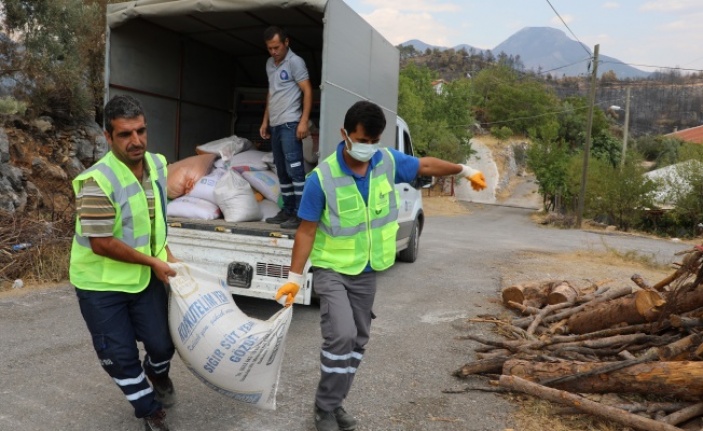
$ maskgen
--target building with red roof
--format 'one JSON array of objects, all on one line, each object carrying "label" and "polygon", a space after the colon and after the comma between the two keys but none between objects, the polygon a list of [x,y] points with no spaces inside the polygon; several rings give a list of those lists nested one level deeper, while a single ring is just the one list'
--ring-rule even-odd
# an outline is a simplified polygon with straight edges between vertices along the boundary
[{"label": "building with red roof", "polygon": [[703,144],[703,125],[698,126],[677,131],[668,134],[664,136],[666,136],[678,138],[684,141],[699,144]]}]

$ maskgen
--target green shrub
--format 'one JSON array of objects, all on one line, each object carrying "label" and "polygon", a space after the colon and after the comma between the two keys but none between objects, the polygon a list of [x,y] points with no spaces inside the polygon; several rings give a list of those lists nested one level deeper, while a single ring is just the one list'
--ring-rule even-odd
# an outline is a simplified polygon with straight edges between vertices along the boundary
[{"label": "green shrub", "polygon": [[513,132],[512,129],[506,126],[502,126],[500,127],[495,127],[491,129],[491,133],[498,139],[503,140],[505,140],[513,136]]},{"label": "green shrub", "polygon": [[683,142],[680,139],[668,137],[647,135],[635,140],[634,147],[647,161],[652,161],[656,162],[657,167],[662,167],[676,163],[679,159],[679,150]]},{"label": "green shrub", "polygon": [[539,187],[539,191],[543,198],[543,203],[545,211],[557,211],[562,212],[573,196],[568,187],[568,169],[570,156],[565,145],[537,140],[527,149],[527,165],[534,173]]},{"label": "green shrub", "polygon": [[64,0],[2,0],[4,16],[4,30],[17,44],[0,44],[0,58],[10,59],[9,64],[3,64],[4,68],[18,70],[14,77],[17,83],[13,95],[22,100],[27,100],[34,115],[48,114],[56,119],[68,121],[91,114],[102,104],[102,86],[105,16],[104,1]]},{"label": "green shrub", "polygon": [[619,228],[626,231],[642,224],[645,208],[651,208],[653,205],[650,197],[655,188],[654,182],[644,176],[644,169],[637,163],[627,163],[622,167],[613,167],[610,161],[592,158],[589,168],[585,200],[585,209],[587,214],[592,217],[600,216],[605,217]]},{"label": "green shrub", "polygon": [[0,114],[5,115],[13,115],[17,114],[20,115],[24,115],[27,109],[27,104],[24,102],[16,100],[14,97],[10,96],[0,97]]}]

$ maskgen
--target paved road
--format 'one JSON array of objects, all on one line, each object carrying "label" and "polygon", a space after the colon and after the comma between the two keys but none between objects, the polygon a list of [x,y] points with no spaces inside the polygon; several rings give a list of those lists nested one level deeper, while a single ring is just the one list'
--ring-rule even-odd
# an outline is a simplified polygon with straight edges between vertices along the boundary
[{"label": "paved road", "polygon": [[[498,295],[501,267],[513,264],[516,251],[528,250],[560,252],[582,247],[597,248],[603,245],[601,234],[570,230],[545,229],[529,221],[531,211],[511,207],[470,205],[470,215],[428,218],[423,236],[419,260],[413,264],[398,264],[380,276],[374,325],[367,354],[347,403],[348,409],[360,417],[359,431],[457,431],[499,431],[510,427],[509,414],[515,407],[491,393],[443,394],[441,390],[462,384],[449,374],[473,356],[469,342],[453,339],[459,332],[451,326],[454,320],[499,311],[491,300]],[[109,377],[99,368],[72,289],[66,286],[55,289],[0,295],[0,431],[80,430],[109,431],[141,429],[141,423],[132,416],[131,409]],[[169,411],[169,421],[174,431],[312,430],[311,408],[318,371],[319,332],[317,307],[296,306],[288,338],[276,412],[258,410],[238,404],[204,386],[176,358],[172,374],[179,396],[179,403]],[[687,248],[684,244],[626,236],[611,235],[606,237],[608,247],[651,254],[664,262],[671,262],[674,252]],[[247,314],[266,319],[279,307],[276,303],[238,297],[237,302]]]}]

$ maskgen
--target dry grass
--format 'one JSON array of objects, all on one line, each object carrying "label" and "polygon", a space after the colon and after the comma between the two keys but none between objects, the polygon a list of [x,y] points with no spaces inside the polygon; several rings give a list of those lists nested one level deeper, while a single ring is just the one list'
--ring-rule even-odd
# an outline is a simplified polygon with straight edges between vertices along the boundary
[{"label": "dry grass", "polygon": [[[64,281],[68,278],[68,270],[71,242],[74,231],[73,219],[72,215],[66,214],[53,221],[47,221],[42,219],[19,215],[0,214],[0,269],[0,291],[7,290],[15,279],[21,279],[26,282],[41,283]],[[13,246],[24,243],[31,244],[25,248],[20,250],[13,250]]]},{"label": "dry grass", "polygon": [[551,279],[567,280],[577,287],[583,289],[594,284],[600,285],[613,283],[634,285],[630,279],[632,275],[636,273],[642,276],[648,282],[655,283],[663,279],[673,271],[671,265],[659,263],[655,260],[654,256],[634,251],[621,252],[604,244],[606,250],[596,250],[593,245],[588,245],[585,249],[563,253],[547,253],[531,251],[525,251],[517,253],[514,259],[502,267],[502,287],[532,281]]},{"label": "dry grass", "polygon": [[437,195],[433,196],[423,196],[423,209],[427,217],[438,216],[453,216],[469,214],[470,212],[467,207],[458,202],[456,198],[451,196],[442,196]]},{"label": "dry grass", "polygon": [[512,395],[508,397],[520,406],[519,410],[512,416],[519,431],[595,431],[622,431],[629,429],[618,424],[603,420],[591,415],[586,414],[572,415],[562,415],[554,413],[562,406],[550,402],[525,395]]},{"label": "dry grass", "polygon": [[666,270],[671,265],[665,265],[657,262],[655,255],[642,252],[635,250],[620,251],[613,247],[609,246],[605,240],[601,239],[601,243],[605,250],[601,251],[594,250],[590,245],[587,249],[569,253],[573,256],[566,256],[567,259],[577,261],[588,260],[596,264],[600,264],[610,266],[620,266],[639,267],[652,270]]}]

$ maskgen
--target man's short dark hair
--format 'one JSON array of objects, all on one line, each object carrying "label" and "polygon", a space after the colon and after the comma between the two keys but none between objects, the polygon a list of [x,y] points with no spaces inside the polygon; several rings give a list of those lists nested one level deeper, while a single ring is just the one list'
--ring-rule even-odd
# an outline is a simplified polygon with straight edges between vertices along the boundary
[{"label": "man's short dark hair", "polygon": [[382,109],[377,104],[367,101],[359,101],[352,105],[348,110],[345,116],[344,123],[344,128],[349,133],[354,132],[359,124],[362,125],[367,136],[372,137],[380,136],[384,131],[386,124],[386,119]]},{"label": "man's short dark hair", "polygon": [[280,42],[285,42],[288,37],[287,33],[284,29],[277,26],[269,26],[264,32],[264,41],[269,41],[273,39],[278,34]]},{"label": "man's short dark hair", "polygon": [[142,116],[146,118],[143,107],[139,100],[130,95],[116,95],[111,98],[105,106],[104,110],[105,128],[108,133],[111,134],[113,130],[112,121],[119,118],[133,119]]}]

